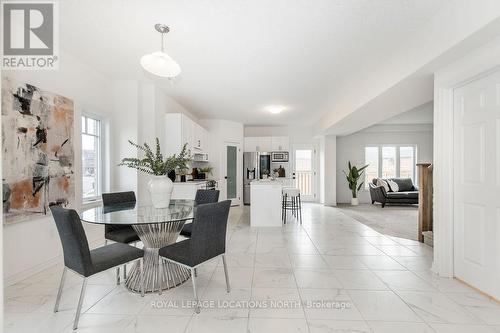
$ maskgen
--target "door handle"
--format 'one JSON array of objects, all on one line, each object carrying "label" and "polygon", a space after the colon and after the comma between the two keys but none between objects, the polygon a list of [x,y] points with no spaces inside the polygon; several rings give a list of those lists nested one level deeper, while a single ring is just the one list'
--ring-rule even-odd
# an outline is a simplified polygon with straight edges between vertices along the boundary
[{"label": "door handle", "polygon": [[228,177],[226,176],[223,178],[228,179]]}]

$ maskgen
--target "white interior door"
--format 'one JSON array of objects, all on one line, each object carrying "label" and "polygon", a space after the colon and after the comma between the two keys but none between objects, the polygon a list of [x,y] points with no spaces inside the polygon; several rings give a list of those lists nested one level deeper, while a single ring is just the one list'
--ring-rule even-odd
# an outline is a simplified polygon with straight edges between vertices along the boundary
[{"label": "white interior door", "polygon": [[221,184],[220,188],[222,197],[231,200],[232,205],[240,205],[242,192],[242,156],[240,144],[234,143],[225,143],[223,154]]},{"label": "white interior door", "polygon": [[292,167],[292,176],[294,179],[294,186],[300,189],[301,197],[302,201],[314,201],[317,199],[316,190],[317,174],[316,169],[317,165],[316,156],[316,147],[312,145],[294,145],[292,153],[292,159],[291,163]]},{"label": "white interior door", "polygon": [[500,140],[500,71],[497,71],[454,90],[454,159],[455,163],[454,180],[454,200],[454,262],[455,276],[490,295],[500,299]]}]

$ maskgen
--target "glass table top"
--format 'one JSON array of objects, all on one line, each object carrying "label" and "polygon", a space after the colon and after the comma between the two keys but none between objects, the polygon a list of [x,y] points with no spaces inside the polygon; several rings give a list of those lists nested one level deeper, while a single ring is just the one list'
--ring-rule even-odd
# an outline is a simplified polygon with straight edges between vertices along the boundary
[{"label": "glass table top", "polygon": [[195,204],[194,200],[171,200],[168,208],[154,208],[151,204],[131,203],[126,203],[114,204],[87,209],[80,213],[80,218],[85,222],[99,224],[120,224],[127,225],[164,223],[185,220],[192,220],[194,215]]}]

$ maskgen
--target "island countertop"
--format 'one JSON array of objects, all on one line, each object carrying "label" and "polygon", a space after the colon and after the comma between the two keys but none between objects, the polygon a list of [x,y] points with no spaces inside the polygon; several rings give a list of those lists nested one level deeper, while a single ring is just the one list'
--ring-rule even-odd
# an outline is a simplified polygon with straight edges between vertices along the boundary
[{"label": "island countertop", "polygon": [[250,223],[252,227],[279,227],[282,225],[281,212],[281,199],[283,184],[279,181],[268,180],[270,181],[255,181],[251,182],[251,188],[250,219]]}]

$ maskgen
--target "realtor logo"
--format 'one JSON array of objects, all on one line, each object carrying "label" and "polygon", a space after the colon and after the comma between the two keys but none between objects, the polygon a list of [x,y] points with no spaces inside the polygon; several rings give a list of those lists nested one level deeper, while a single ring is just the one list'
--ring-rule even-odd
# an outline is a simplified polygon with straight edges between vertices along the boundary
[{"label": "realtor logo", "polygon": [[58,61],[58,26],[56,22],[58,12],[56,2],[34,2],[4,1],[2,4],[2,24],[3,32],[2,55],[2,69],[57,69]]}]

